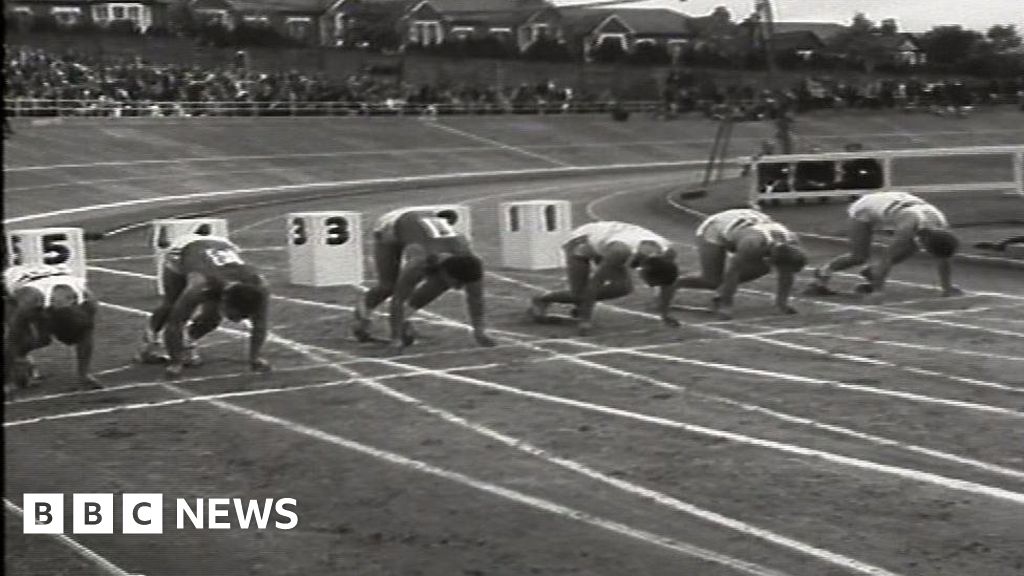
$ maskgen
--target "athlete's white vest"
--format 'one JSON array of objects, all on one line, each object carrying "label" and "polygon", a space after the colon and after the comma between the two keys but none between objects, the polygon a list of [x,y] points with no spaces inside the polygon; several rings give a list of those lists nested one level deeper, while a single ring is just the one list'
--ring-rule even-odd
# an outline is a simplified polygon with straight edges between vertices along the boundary
[{"label": "athlete's white vest", "polygon": [[919,229],[943,229],[948,228],[948,223],[942,212],[924,200],[911,194],[902,192],[879,192],[863,196],[851,205],[848,210],[848,214],[852,219],[862,222],[884,227],[894,227],[899,223],[910,219],[915,220]]},{"label": "athlete's white vest", "polygon": [[586,244],[595,255],[604,255],[611,243],[620,243],[626,245],[635,256],[641,243],[650,242],[659,246],[663,251],[667,251],[671,245],[668,240],[642,227],[627,223],[610,221],[600,221],[586,224],[577,228],[570,233],[566,245],[571,245],[579,242],[581,238],[586,238]]},{"label": "athlete's white vest", "polygon": [[63,265],[21,265],[13,266],[4,271],[3,278],[5,288],[10,295],[21,289],[28,288],[36,290],[42,295],[44,308],[52,305],[53,290],[59,286],[65,286],[75,293],[77,303],[82,304],[86,299],[86,285],[84,279],[74,276],[70,268]]}]

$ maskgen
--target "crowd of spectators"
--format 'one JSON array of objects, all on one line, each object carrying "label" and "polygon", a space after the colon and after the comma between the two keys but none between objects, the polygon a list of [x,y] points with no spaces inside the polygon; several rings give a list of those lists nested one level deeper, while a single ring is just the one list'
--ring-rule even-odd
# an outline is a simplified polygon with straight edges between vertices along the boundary
[{"label": "crowd of spectators", "polygon": [[[549,81],[500,88],[473,84],[415,85],[399,81],[396,75],[355,74],[342,78],[296,72],[257,73],[240,64],[218,67],[149,64],[140,59],[101,59],[72,52],[58,55],[27,47],[5,47],[4,97],[20,114],[141,115],[276,115],[342,113],[467,113],[603,111],[616,108],[612,94],[581,91]],[[663,93],[653,92],[643,98],[656,113],[668,116],[698,110],[716,118],[731,113],[742,119],[758,119],[775,115],[782,108],[796,112],[820,108],[964,107],[983,103],[1024,100],[1024,81],[1014,80],[924,82],[916,80],[877,80],[860,84],[807,77],[781,93],[766,90],[753,83],[728,83],[671,73],[662,83]]]},{"label": "crowd of spectators", "polygon": [[467,84],[414,85],[396,80],[394,75],[355,74],[342,78],[330,78],[323,74],[309,74],[297,72],[258,73],[241,66],[207,68],[198,66],[152,65],[140,59],[105,61],[72,53],[56,55],[38,49],[6,48],[4,99],[17,106],[53,111],[57,101],[63,110],[81,104],[77,114],[157,115],[176,114],[269,114],[320,113],[329,107],[335,112],[359,113],[409,111],[424,113],[442,113],[454,109],[474,111],[511,111],[529,107],[561,112],[583,101],[572,89],[547,81],[532,85],[524,84],[504,89]]},{"label": "crowd of spectators", "polygon": [[774,116],[782,108],[798,113],[818,109],[923,109],[936,112],[960,111],[973,106],[1016,103],[1024,111],[1024,78],[999,80],[961,79],[949,79],[926,81],[917,78],[899,79],[874,79],[857,82],[840,79],[805,77],[777,91],[767,90],[753,83],[738,84],[709,81],[702,82],[670,73],[667,79],[662,98],[663,106],[671,113],[685,112],[699,109],[718,117],[728,113],[735,114],[739,119],[756,120]]}]

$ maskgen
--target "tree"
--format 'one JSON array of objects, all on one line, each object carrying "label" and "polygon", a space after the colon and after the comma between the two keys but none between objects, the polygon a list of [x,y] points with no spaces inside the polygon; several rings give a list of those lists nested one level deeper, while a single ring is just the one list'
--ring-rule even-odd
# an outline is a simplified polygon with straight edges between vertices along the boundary
[{"label": "tree", "polygon": [[966,30],[957,24],[950,26],[936,26],[922,36],[922,47],[926,53],[929,62],[938,65],[954,65],[968,58],[974,54],[981,43],[983,38],[981,34],[972,30]]},{"label": "tree", "polygon": [[898,26],[896,20],[892,18],[882,20],[879,29],[883,36],[895,36],[898,32]]},{"label": "tree", "polygon": [[880,41],[874,23],[862,13],[858,12],[854,16],[847,29],[831,40],[830,47],[836,52],[843,55],[850,61],[870,73],[888,58],[888,53]]},{"label": "tree", "polygon": [[1001,52],[1021,46],[1022,39],[1014,24],[1009,25],[995,25],[989,28],[986,34],[986,38],[992,43],[993,47],[996,51]]}]

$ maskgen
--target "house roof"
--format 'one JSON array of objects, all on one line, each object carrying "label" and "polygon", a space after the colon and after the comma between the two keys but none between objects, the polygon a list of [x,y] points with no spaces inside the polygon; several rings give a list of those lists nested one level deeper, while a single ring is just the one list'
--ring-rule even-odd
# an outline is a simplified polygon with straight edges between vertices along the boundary
[{"label": "house roof", "polygon": [[776,35],[795,32],[812,32],[822,41],[826,43],[834,37],[847,30],[847,26],[838,23],[822,22],[773,22],[773,30]]},{"label": "house roof", "polygon": [[[41,5],[66,6],[71,7],[105,3],[117,0],[4,0],[3,4],[5,8],[18,5],[22,6]],[[168,5],[174,3],[174,0],[131,0],[137,2],[144,4],[161,4]]]},{"label": "house roof", "polygon": [[[529,18],[533,14],[551,6],[544,0],[423,0],[436,12],[454,24],[472,25],[483,24],[494,26],[508,26],[517,24]],[[410,6],[410,10],[418,6],[423,2],[415,2]]]},{"label": "house roof", "polygon": [[542,0],[529,0],[525,1],[515,0],[425,0],[441,13],[471,12],[483,13],[514,12],[512,13],[529,12],[545,7],[547,3]]},{"label": "house roof", "polygon": [[205,9],[220,10],[233,8],[230,0],[193,0],[189,4],[190,8],[200,10]]},{"label": "house roof", "polygon": [[656,8],[652,9],[629,8],[617,10],[616,15],[639,35],[683,35],[691,32],[688,18],[684,15],[673,10]]},{"label": "house roof", "polygon": [[322,12],[331,6],[331,0],[229,0],[229,3],[233,6],[235,10],[243,12]]},{"label": "house roof", "polygon": [[614,16],[635,32],[636,36],[678,36],[690,34],[691,30],[687,16],[675,11],[666,9],[597,9],[581,8],[575,9],[569,8],[562,10],[564,23],[567,30],[573,33],[581,35],[590,34],[609,17]]},{"label": "house roof", "polygon": [[785,52],[795,50],[815,50],[823,48],[825,44],[817,34],[808,30],[798,31],[775,33],[772,39],[772,49],[776,52]]}]

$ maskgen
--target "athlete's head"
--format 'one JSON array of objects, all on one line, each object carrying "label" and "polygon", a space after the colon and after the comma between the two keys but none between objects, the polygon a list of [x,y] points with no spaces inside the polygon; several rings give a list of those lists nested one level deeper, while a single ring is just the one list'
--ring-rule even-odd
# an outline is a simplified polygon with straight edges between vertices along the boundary
[{"label": "athlete's head", "polygon": [[918,232],[917,236],[923,248],[929,253],[938,258],[948,258],[955,254],[959,246],[959,242],[956,236],[951,232],[947,230],[941,230],[923,229]]},{"label": "athlete's head", "polygon": [[221,311],[224,317],[234,322],[254,316],[265,304],[266,293],[263,288],[251,284],[239,283],[234,283],[228,285],[223,291],[221,303]]},{"label": "athlete's head", "polygon": [[437,217],[441,218],[445,220],[450,224],[454,226],[458,220],[458,214],[455,210],[451,209],[445,209],[437,212]]},{"label": "athlete's head", "polygon": [[450,286],[457,288],[469,283],[481,280],[483,276],[483,264],[480,258],[471,254],[462,254],[460,255],[452,255],[440,260],[439,267],[441,272]]},{"label": "athlete's head", "polygon": [[73,345],[82,341],[93,328],[93,318],[83,305],[71,305],[46,309],[46,313],[53,336],[66,345]]},{"label": "athlete's head", "polygon": [[792,244],[787,244],[783,243],[772,246],[769,252],[768,260],[771,265],[779,269],[795,272],[798,272],[804,268],[806,264],[806,255],[800,246]]},{"label": "athlete's head", "polygon": [[640,277],[650,286],[668,286],[674,284],[678,277],[679,273],[678,267],[673,258],[666,256],[648,257],[642,261],[640,265]]}]

